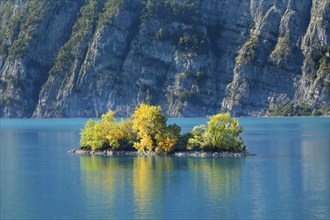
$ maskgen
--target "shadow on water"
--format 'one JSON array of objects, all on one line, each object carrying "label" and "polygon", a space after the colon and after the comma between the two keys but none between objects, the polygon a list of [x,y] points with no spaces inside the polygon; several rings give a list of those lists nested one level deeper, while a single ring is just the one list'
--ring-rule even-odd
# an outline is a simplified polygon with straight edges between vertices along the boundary
[{"label": "shadow on water", "polygon": [[[231,216],[226,211],[227,204],[238,189],[240,178],[240,171],[244,162],[244,158],[185,158],[163,157],[118,157],[82,156],[80,159],[82,176],[81,175],[84,192],[86,197],[85,201],[89,217],[96,217],[98,211],[107,210],[106,216],[110,218],[125,218],[134,216],[136,218],[169,218],[177,216],[193,217],[193,218],[210,216],[208,217]],[[126,210],[126,212],[117,212],[117,210]],[[94,207],[96,203],[99,207]]]}]

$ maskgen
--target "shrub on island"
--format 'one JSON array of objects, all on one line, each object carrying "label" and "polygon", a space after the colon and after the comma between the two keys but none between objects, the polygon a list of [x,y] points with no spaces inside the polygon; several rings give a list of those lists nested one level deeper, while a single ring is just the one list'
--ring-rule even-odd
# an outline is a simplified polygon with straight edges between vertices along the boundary
[{"label": "shrub on island", "polygon": [[141,104],[127,120],[118,122],[114,117],[115,112],[111,111],[102,115],[101,120],[95,121],[91,119],[86,123],[85,128],[81,130],[81,136],[80,145],[82,149],[94,150],[108,150],[106,149],[129,151],[136,150],[139,152],[169,153],[175,151],[224,151],[245,152],[246,148],[240,136],[242,130],[236,118],[231,118],[229,114],[218,114],[211,116],[207,124],[194,127],[192,131],[183,135],[180,134],[181,128],[175,124],[167,126],[166,124],[167,120],[166,116],[161,112],[161,107]]},{"label": "shrub on island", "polygon": [[195,126],[189,134],[190,136],[187,142],[187,149],[190,150],[218,151],[246,151],[247,149],[242,140],[240,135],[243,130],[240,126],[236,118],[231,118],[229,113],[224,114],[218,114],[211,116],[209,121],[208,121],[207,125],[201,125]]},{"label": "shrub on island", "polygon": [[132,121],[133,120],[129,119],[125,121],[117,122],[113,115],[115,114],[112,110],[107,113],[102,115],[101,120],[95,121],[91,119],[86,122],[85,128],[81,130],[80,134],[81,134],[80,144],[81,148],[93,150],[98,150],[110,148],[115,149],[125,149],[123,150],[133,149],[132,146],[134,138],[134,133],[132,129]]}]

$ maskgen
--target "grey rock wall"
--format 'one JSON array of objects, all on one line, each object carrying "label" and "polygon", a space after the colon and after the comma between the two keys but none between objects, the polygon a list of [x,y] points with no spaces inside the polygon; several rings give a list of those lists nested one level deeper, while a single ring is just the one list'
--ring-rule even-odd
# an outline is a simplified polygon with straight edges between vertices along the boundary
[{"label": "grey rock wall", "polygon": [[[95,117],[111,109],[117,112],[117,116],[128,116],[139,103],[148,103],[162,106],[164,113],[174,117],[202,117],[219,112],[229,112],[237,116],[261,116],[269,114],[271,108],[290,102],[299,105],[307,104],[311,108],[321,108],[329,105],[330,73],[330,6],[329,0],[257,0],[243,1],[239,0],[177,1],[129,1],[125,0],[81,1],[58,1],[55,10],[48,6],[41,7],[44,11],[41,21],[21,27],[16,35],[6,34],[6,28],[11,21],[29,1],[15,1],[9,8],[11,0],[0,3],[1,8],[7,8],[11,13],[6,17],[0,8],[0,45],[5,45],[6,51],[0,53],[1,98],[0,107],[0,117]],[[12,58],[8,52],[15,39],[27,33],[32,33],[20,58]]]},{"label": "grey rock wall", "polygon": [[[53,64],[55,56],[58,50],[69,37],[72,24],[81,5],[81,1],[69,1],[66,3],[62,2],[60,7],[51,7],[37,1],[36,12],[41,19],[34,23],[26,21],[26,17],[31,13],[31,8],[29,8],[30,1],[16,1],[13,11],[8,18],[2,20],[1,34],[1,42],[7,47],[5,52],[0,52],[0,78],[1,82],[0,89],[1,96],[0,105],[0,115],[3,117],[31,117],[37,103],[40,90],[47,79],[49,70]],[[8,51],[12,48],[16,41],[27,39],[22,57],[13,57]],[[9,28],[14,26],[14,30]]]}]

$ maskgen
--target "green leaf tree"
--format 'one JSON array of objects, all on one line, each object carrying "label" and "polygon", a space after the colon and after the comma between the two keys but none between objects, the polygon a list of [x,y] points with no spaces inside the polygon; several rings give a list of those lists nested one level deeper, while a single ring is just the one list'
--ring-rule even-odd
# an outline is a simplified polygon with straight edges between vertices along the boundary
[{"label": "green leaf tree", "polygon": [[216,151],[227,150],[240,151],[246,149],[240,136],[241,132],[243,131],[238,122],[236,118],[231,118],[229,113],[225,114],[218,114],[211,116],[207,124],[207,127],[204,125],[194,127],[191,133],[191,137],[188,141],[188,149],[196,149]]},{"label": "green leaf tree", "polygon": [[90,119],[86,124],[84,129],[81,132],[81,137],[80,146],[89,147],[92,149],[90,150],[95,150],[109,146],[109,141],[107,137],[110,132],[114,129],[115,120],[114,115],[115,113],[112,111],[110,111],[105,114],[102,115],[102,119],[101,120],[96,122]]},{"label": "green leaf tree", "polygon": [[203,135],[206,131],[206,125],[198,125],[197,127],[196,125],[190,133],[190,137],[191,136],[188,140],[187,149],[190,150],[204,149],[205,145],[205,142],[203,138]]}]

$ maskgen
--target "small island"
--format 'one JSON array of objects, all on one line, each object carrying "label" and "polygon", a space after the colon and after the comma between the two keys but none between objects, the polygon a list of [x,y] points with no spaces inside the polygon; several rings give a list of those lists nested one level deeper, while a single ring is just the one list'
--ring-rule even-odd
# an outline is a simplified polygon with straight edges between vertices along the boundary
[{"label": "small island", "polygon": [[105,155],[109,156],[116,155],[165,155],[182,156],[205,157],[243,157],[253,155],[248,152],[240,135],[243,130],[239,125],[238,120],[232,117],[228,113],[224,114],[218,114],[211,116],[206,125],[202,124],[194,127],[191,132],[181,135],[181,129],[177,124],[166,125],[167,117],[161,111],[161,107],[144,104],[141,104],[127,120],[117,121],[114,116],[116,112],[110,111],[102,115],[101,120],[95,121],[91,119],[87,121],[86,125],[81,131],[80,148],[76,150],[70,150],[69,153],[95,155]]}]

